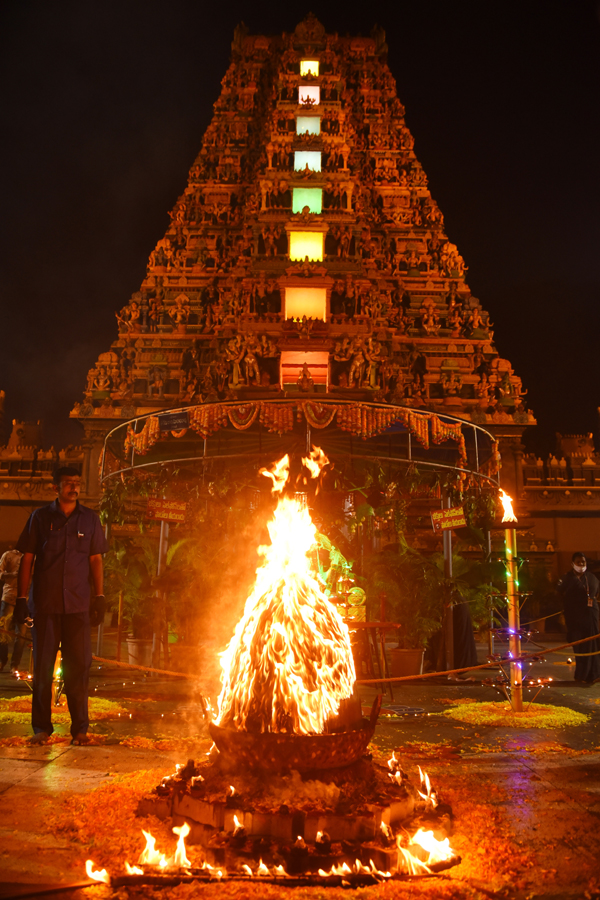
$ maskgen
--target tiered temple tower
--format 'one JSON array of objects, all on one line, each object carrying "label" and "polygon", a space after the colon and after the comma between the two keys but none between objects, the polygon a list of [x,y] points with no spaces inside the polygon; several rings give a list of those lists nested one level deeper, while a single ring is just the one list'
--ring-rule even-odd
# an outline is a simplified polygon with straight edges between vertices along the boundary
[{"label": "tiered temple tower", "polygon": [[235,32],[231,61],[199,154],[190,171],[187,187],[170,214],[171,224],[150,255],[143,284],[117,314],[118,337],[89,372],[83,402],[76,403],[71,415],[82,422],[86,433],[88,494],[94,494],[96,462],[103,437],[119,420],[169,408],[224,400],[313,394],[376,401],[449,413],[486,426],[500,438],[504,483],[518,488],[521,431],[536,420],[526,408],[520,379],[495,349],[491,319],[468,289],[464,259],[446,234],[443,215],[432,197],[387,62],[384,32],[376,29],[368,39],[329,35],[311,14],[292,33],[278,37],[250,36],[241,25]]}]

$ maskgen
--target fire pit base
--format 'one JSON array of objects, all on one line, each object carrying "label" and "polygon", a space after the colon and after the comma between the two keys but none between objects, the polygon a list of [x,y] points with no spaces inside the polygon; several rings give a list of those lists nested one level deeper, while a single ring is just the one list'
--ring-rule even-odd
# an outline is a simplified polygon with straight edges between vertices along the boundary
[{"label": "fire pit base", "polygon": [[388,766],[364,758],[350,766],[302,775],[296,771],[286,775],[240,768],[234,777],[218,756],[213,762],[194,763],[191,759],[183,770],[157,787],[155,793],[143,799],[138,806],[138,814],[172,819],[174,825],[188,824],[191,830],[186,842],[203,846],[206,863],[232,871],[246,864],[253,868],[260,858],[267,865],[282,865],[290,875],[330,870],[332,866],[353,865],[357,859],[368,866],[372,859],[378,869],[391,872],[397,865],[398,853],[392,831],[396,826],[410,824],[415,830],[420,826],[433,831],[440,840],[450,835],[452,811],[440,805],[435,811],[406,777],[401,784],[391,778]]},{"label": "fire pit base", "polygon": [[374,732],[376,717],[374,722],[363,718],[354,730],[312,735],[287,733],[250,733],[221,727],[212,722],[209,725],[209,732],[223,758],[223,763],[237,771],[240,767],[270,771],[293,770],[302,771],[327,769],[350,765],[364,756]]}]

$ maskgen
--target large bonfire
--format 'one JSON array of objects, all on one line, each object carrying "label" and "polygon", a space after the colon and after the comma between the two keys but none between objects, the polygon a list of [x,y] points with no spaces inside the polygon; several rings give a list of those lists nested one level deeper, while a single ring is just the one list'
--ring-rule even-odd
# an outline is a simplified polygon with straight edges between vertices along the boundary
[{"label": "large bonfire", "polygon": [[[356,678],[348,629],[333,604],[328,600],[312,570],[308,554],[316,541],[316,531],[303,495],[288,496],[283,492],[289,482],[290,457],[286,456],[270,470],[262,469],[261,473],[273,479],[272,491],[280,496],[272,521],[267,525],[272,544],[258,548],[263,560],[256,573],[256,581],[231,641],[221,657],[223,687],[219,698],[217,724],[243,731],[312,734],[323,734],[328,720],[337,715],[341,701],[351,696]],[[314,449],[303,463],[312,478],[318,477],[327,460],[320,450]]]}]

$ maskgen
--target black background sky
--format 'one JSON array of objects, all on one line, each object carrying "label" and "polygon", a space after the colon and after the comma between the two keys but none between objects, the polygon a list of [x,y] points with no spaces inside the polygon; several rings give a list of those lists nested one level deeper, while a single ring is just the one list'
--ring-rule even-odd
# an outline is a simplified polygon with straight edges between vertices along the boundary
[{"label": "black background sky", "polygon": [[529,391],[528,400],[540,423],[527,442],[540,451],[551,449],[553,434],[596,430],[598,403],[600,273],[597,266],[600,241],[600,3],[589,0],[476,0],[399,0],[357,5],[312,1],[309,7],[286,2],[211,2],[188,0],[4,0],[0,7],[1,184],[0,285],[0,385],[7,393],[7,419],[45,420],[46,445],[80,441],[80,427],[68,420],[68,411],[81,394],[88,369],[116,336],[115,313],[141,285],[149,253],[168,227],[168,211],[184,188],[227,68],[234,27],[242,19],[253,33],[290,32],[311,8],[330,32],[368,34],[376,22],[386,30],[390,65],[432,193],[445,215],[447,233],[466,259],[470,288],[491,314],[499,355],[510,359]]}]

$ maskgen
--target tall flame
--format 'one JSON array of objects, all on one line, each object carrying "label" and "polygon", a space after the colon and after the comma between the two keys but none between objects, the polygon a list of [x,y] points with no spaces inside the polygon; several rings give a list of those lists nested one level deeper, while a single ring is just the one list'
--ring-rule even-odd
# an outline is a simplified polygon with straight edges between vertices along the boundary
[{"label": "tall flame", "polygon": [[[264,561],[256,573],[256,581],[230,644],[221,655],[222,683],[217,724],[242,730],[264,732],[322,733],[329,718],[337,714],[341,700],[352,696],[355,674],[348,629],[334,606],[327,599],[311,570],[308,554],[316,539],[316,530],[307,508],[300,500],[282,496],[268,526],[271,544],[258,550]],[[280,492],[281,473],[289,471],[289,459],[284,456],[269,474],[273,478],[273,491]]]},{"label": "tall flame", "polygon": [[503,515],[502,522],[518,522],[517,518],[514,513],[512,505],[512,498],[501,489],[500,490],[500,498],[503,508],[504,513]]}]

